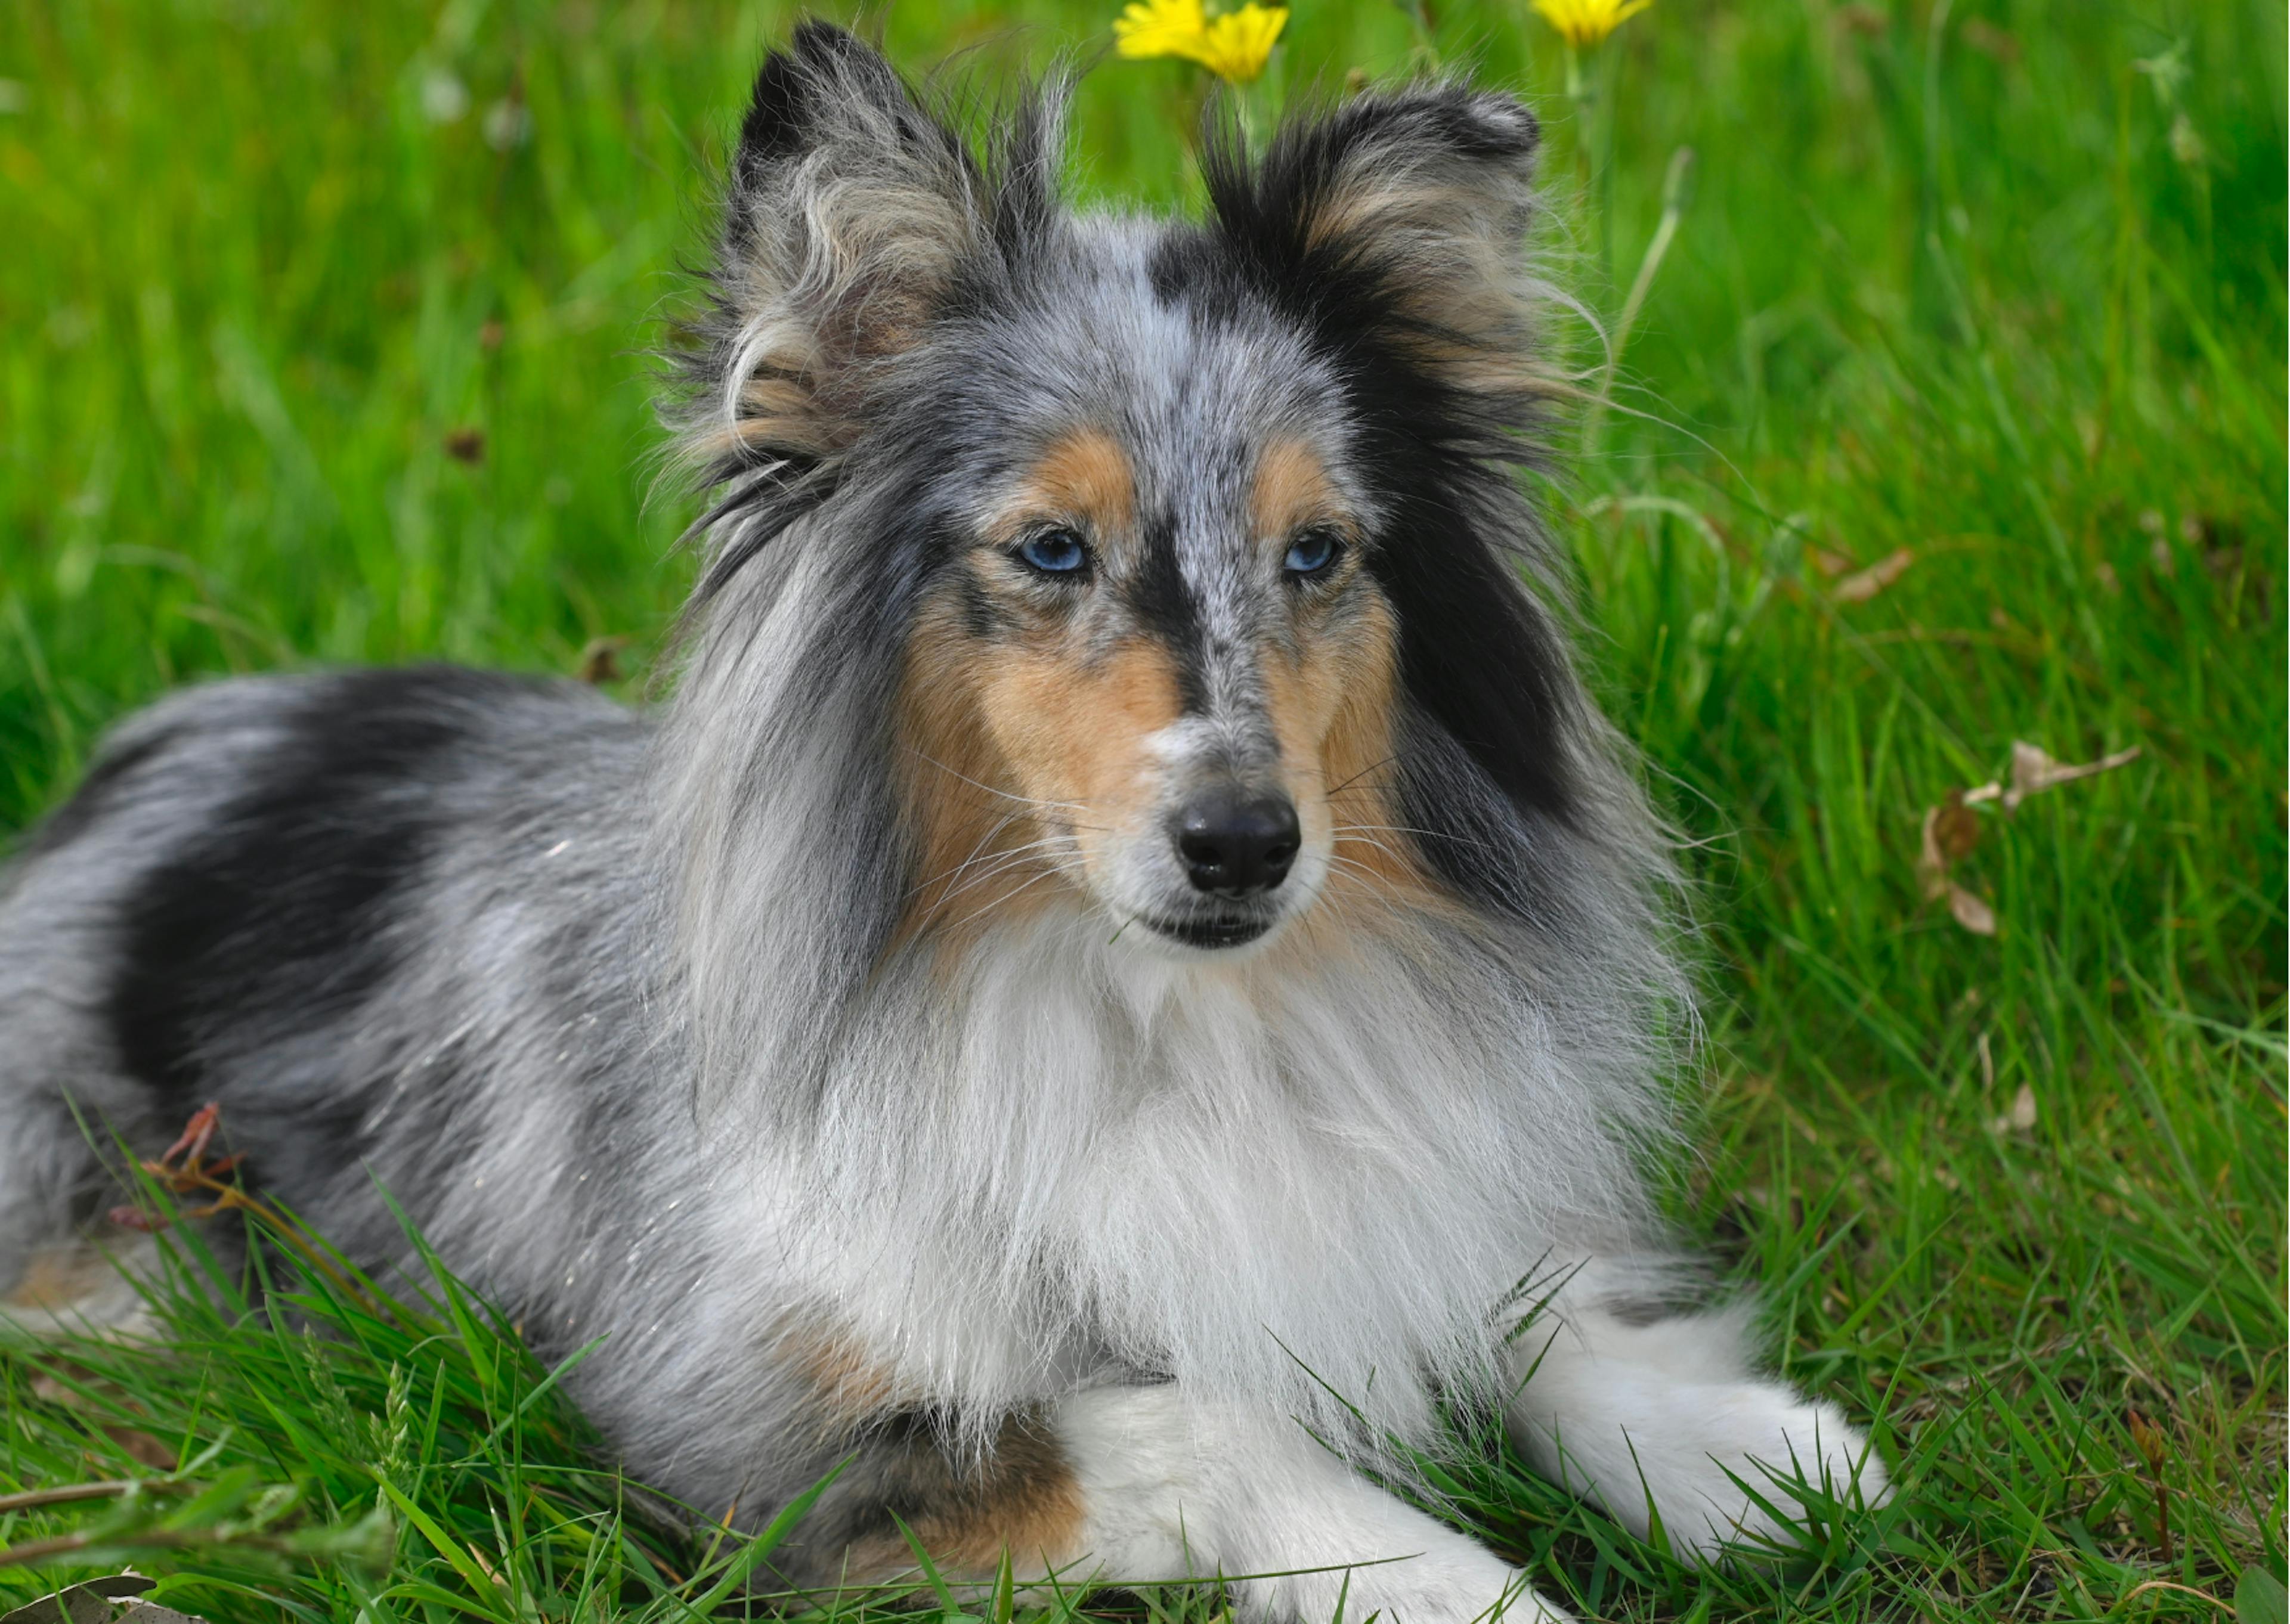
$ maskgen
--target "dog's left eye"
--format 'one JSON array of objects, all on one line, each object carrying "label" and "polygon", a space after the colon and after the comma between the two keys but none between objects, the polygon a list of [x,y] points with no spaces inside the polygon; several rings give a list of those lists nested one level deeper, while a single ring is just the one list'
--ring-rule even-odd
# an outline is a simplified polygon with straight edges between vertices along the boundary
[{"label": "dog's left eye", "polygon": [[1059,529],[1039,532],[1027,538],[1017,549],[1016,556],[1029,567],[1045,574],[1070,575],[1084,569],[1090,559],[1086,544],[1072,531]]},{"label": "dog's left eye", "polygon": [[1293,540],[1284,560],[1284,570],[1292,577],[1304,578],[1321,574],[1333,564],[1341,551],[1341,541],[1333,532],[1322,528],[1303,532]]}]

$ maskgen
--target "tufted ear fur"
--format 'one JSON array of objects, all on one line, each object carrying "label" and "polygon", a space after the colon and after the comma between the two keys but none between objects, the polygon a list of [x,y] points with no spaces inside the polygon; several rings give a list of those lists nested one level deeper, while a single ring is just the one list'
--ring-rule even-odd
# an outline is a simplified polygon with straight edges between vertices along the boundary
[{"label": "tufted ear fur", "polygon": [[1474,414],[1510,420],[1548,386],[1532,365],[1533,284],[1525,245],[1534,207],[1533,174],[1541,132],[1533,115],[1513,96],[1456,84],[1437,84],[1361,95],[1320,118],[1285,124],[1253,170],[1233,140],[1213,148],[1205,168],[1213,221],[1228,249],[1251,268],[1258,284],[1325,332],[1383,345],[1429,373]]},{"label": "tufted ear fur", "polygon": [[709,485],[750,474],[781,490],[826,474],[862,430],[884,363],[916,345],[962,264],[989,236],[979,166],[959,136],[922,107],[882,54],[839,28],[809,20],[761,65],[731,169],[709,310],[698,324],[699,347],[677,359],[688,390],[680,427],[683,455]]}]

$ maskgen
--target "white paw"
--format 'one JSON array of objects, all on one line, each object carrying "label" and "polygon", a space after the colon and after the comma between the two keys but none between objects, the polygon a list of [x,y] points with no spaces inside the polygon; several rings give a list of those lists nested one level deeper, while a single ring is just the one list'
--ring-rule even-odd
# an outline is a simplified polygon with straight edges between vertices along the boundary
[{"label": "white paw", "polygon": [[1868,1443],[1832,1404],[1808,1401],[1778,1384],[1743,1380],[1719,1383],[1682,1383],[1651,1372],[1621,1379],[1610,1370],[1596,1420],[1578,1411],[1551,1444],[1529,1449],[1540,1468],[1595,1495],[1611,1514],[1644,1536],[1657,1514],[1674,1548],[1712,1556],[1731,1545],[1750,1555],[1790,1549],[1799,1542],[1791,1530],[1835,1505],[1877,1505],[1890,1492],[1885,1468]]},{"label": "white paw", "polygon": [[1296,1576],[1277,1596],[1267,1596],[1265,1612],[1290,1624],[1334,1624],[1340,1614],[1343,1624],[1363,1624],[1373,1615],[1382,1624],[1571,1624],[1571,1616],[1532,1591],[1525,1576],[1476,1546],[1469,1553],[1438,1551],[1332,1573]]},{"label": "white paw", "polygon": [[1791,1548],[1798,1542],[1792,1530],[1835,1506],[1878,1505],[1890,1492],[1885,1468],[1861,1432],[1831,1403],[1808,1402],[1785,1388],[1748,1384],[1687,1396],[1701,1400],[1701,1415],[1681,1437],[1670,1474],[1678,1487],[1656,1500],[1676,1545],[1706,1552],[1738,1540],[1747,1551]]}]

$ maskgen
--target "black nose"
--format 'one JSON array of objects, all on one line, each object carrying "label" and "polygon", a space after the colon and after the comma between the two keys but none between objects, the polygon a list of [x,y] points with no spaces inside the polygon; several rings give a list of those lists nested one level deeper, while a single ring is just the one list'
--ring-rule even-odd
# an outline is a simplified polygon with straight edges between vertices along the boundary
[{"label": "black nose", "polygon": [[1192,884],[1198,890],[1229,900],[1242,900],[1280,885],[1298,852],[1301,836],[1293,805],[1283,796],[1245,796],[1234,792],[1211,791],[1196,798],[1181,812],[1175,841]]}]

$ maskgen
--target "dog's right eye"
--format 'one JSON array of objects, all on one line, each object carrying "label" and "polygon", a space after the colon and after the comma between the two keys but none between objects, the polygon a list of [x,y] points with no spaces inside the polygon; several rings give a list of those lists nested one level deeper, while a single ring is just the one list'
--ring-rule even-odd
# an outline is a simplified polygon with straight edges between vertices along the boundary
[{"label": "dog's right eye", "polygon": [[1059,529],[1042,532],[1027,538],[1016,550],[1016,556],[1029,568],[1046,575],[1071,575],[1085,570],[1090,559],[1087,546],[1073,531]]}]

